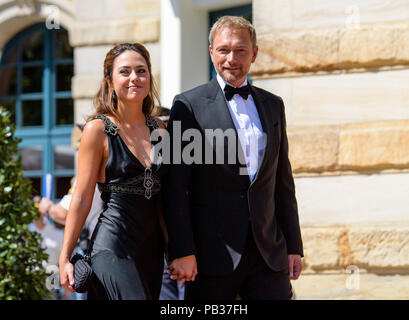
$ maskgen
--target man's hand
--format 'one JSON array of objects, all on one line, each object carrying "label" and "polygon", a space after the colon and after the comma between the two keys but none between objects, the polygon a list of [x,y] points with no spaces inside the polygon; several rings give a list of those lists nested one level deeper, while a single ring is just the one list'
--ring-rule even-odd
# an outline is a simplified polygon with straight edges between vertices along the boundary
[{"label": "man's hand", "polygon": [[55,204],[50,200],[44,197],[43,197],[40,202],[39,205],[39,210],[42,215],[47,215],[47,209],[51,208],[49,207]]},{"label": "man's hand", "polygon": [[302,269],[302,265],[301,256],[296,254],[289,254],[288,257],[289,266],[290,280],[297,280],[299,277],[301,273]]},{"label": "man's hand", "polygon": [[174,259],[168,267],[167,274],[171,274],[170,278],[178,281],[181,285],[186,281],[194,281],[197,274],[197,267],[195,255],[190,255],[180,258]]}]

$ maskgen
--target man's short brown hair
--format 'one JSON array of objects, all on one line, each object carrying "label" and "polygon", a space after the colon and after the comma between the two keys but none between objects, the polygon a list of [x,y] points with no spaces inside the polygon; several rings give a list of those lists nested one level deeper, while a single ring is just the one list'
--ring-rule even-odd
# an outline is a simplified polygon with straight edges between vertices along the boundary
[{"label": "man's short brown hair", "polygon": [[222,16],[214,23],[210,31],[209,36],[209,43],[213,48],[213,41],[216,34],[219,30],[225,27],[232,27],[240,29],[245,29],[249,31],[250,37],[254,48],[257,44],[256,33],[255,29],[251,23],[246,19],[242,17],[236,16]]}]

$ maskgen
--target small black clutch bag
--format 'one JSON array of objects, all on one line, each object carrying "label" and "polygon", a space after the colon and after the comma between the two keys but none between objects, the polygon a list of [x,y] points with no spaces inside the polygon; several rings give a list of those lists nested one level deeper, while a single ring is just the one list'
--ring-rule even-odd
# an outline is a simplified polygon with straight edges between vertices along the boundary
[{"label": "small black clutch bag", "polygon": [[94,274],[90,264],[90,257],[86,255],[85,257],[79,254],[75,254],[69,261],[73,264],[74,270],[74,283],[73,288],[76,292],[81,293],[88,291],[89,285],[94,276]]}]

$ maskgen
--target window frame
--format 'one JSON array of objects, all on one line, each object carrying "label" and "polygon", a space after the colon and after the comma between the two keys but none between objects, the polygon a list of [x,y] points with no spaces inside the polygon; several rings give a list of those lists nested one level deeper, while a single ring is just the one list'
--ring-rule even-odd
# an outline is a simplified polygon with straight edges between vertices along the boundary
[{"label": "window frame", "polygon": [[[23,30],[13,37],[7,44],[1,56],[0,68],[0,72],[6,67],[16,67],[16,91],[14,95],[6,95],[0,96],[0,106],[3,101],[15,101],[15,122],[16,126],[15,137],[23,139],[19,144],[19,149],[24,147],[35,146],[40,146],[43,148],[42,161],[42,170],[30,171],[24,170],[24,176],[28,178],[40,178],[42,186],[44,174],[50,173],[54,178],[54,185],[56,185],[56,177],[70,177],[74,176],[75,164],[72,165],[74,169],[58,170],[54,170],[54,145],[71,145],[71,134],[74,124],[57,125],[57,99],[72,98],[71,85],[69,91],[56,91],[57,75],[57,66],[62,65],[72,65],[72,75],[74,71],[74,57],[62,59],[56,59],[56,50],[57,32],[67,32],[65,28],[55,29],[47,29],[44,23],[37,23]],[[22,53],[24,41],[32,35],[40,31],[43,33],[43,55],[42,60],[28,61],[23,61]],[[24,67],[42,66],[42,87],[41,92],[27,93],[22,93],[23,83],[22,85],[23,69]],[[38,126],[23,126],[23,114],[22,105],[23,101],[32,101],[37,99],[41,101],[42,125]],[[5,62],[17,47],[16,61],[9,63]],[[53,200],[55,200],[56,191],[54,187]],[[74,102],[73,104],[73,123],[74,121]]]}]

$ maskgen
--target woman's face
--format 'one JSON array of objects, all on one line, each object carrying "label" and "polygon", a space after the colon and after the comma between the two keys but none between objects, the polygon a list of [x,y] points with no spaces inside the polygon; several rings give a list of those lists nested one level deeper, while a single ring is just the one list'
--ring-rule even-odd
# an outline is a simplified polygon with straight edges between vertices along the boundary
[{"label": "woman's face", "polygon": [[112,82],[118,101],[129,102],[143,101],[144,98],[149,94],[150,88],[150,75],[147,63],[142,55],[132,50],[127,50],[120,54],[114,61],[112,75]]}]

